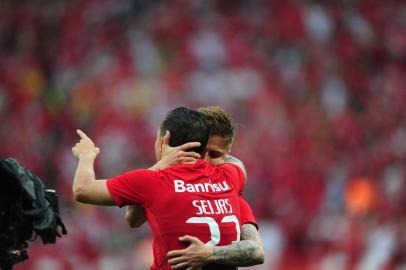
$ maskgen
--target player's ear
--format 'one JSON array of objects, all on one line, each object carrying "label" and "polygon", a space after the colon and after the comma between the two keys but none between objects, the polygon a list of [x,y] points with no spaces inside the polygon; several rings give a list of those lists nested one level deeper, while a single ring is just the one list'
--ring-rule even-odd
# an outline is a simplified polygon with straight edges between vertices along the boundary
[{"label": "player's ear", "polygon": [[159,149],[160,152],[162,153],[164,145],[163,141],[163,137],[161,135],[158,139]]},{"label": "player's ear", "polygon": [[161,142],[161,148],[162,146],[166,146],[168,145],[169,147],[170,136],[170,132],[167,130],[164,135]]}]

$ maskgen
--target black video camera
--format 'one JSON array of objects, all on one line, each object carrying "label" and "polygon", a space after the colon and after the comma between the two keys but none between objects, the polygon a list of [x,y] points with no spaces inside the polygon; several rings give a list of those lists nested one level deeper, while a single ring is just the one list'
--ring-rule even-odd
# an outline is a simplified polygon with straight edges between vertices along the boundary
[{"label": "black video camera", "polygon": [[55,243],[57,237],[67,233],[65,226],[59,216],[58,196],[54,190],[46,189],[41,180],[27,169],[23,167],[14,159],[9,158],[7,159],[0,159],[0,269],[7,270],[12,269],[13,265],[28,259],[28,242],[33,240],[39,235],[44,244]]}]

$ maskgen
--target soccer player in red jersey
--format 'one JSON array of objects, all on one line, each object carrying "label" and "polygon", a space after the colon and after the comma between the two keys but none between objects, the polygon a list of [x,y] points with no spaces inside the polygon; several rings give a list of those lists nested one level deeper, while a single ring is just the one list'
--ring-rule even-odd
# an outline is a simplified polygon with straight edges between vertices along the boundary
[{"label": "soccer player in red jersey", "polygon": [[[183,250],[168,253],[171,258],[169,262],[174,269],[183,269],[180,267],[189,266],[197,267],[205,265],[207,262],[214,261],[218,263],[224,263],[242,266],[246,266],[263,263],[263,249],[261,239],[257,229],[258,227],[251,208],[241,195],[239,199],[241,218],[241,238],[242,242],[237,242],[231,245],[220,247],[210,247],[202,244],[197,238],[191,237],[187,238],[191,245],[187,248]],[[209,126],[210,136],[206,148],[204,159],[209,162],[218,165],[227,162],[239,163],[246,177],[245,167],[242,162],[236,158],[230,155],[236,131],[235,125],[230,115],[218,106],[208,106],[197,109],[204,114]]]},{"label": "soccer player in red jersey", "polygon": [[[109,180],[100,180],[96,181],[93,167],[94,161],[100,151],[83,132],[77,131],[82,139],[72,150],[79,161],[73,184],[73,190],[76,200],[86,203],[104,205],[116,205],[120,206],[137,204],[145,208],[147,220],[154,234],[154,264],[150,269],[171,269],[166,258],[166,253],[171,250],[185,248],[179,240],[182,235],[193,235],[209,245],[227,245],[239,240],[240,236],[238,194],[243,190],[245,177],[241,169],[234,165],[227,163],[219,166],[215,166],[203,160],[199,160],[191,164],[182,164],[158,171],[140,170],[129,172]],[[185,108],[178,108],[168,113],[160,128],[155,147],[158,161],[162,159],[161,142],[166,130],[170,131],[172,135],[170,141],[170,146],[178,146],[188,142],[198,141],[201,145],[192,150],[202,155],[208,139],[208,130],[207,125],[201,113]],[[223,265],[207,265],[205,269],[234,269]]]},{"label": "soccer player in red jersey", "polygon": [[[180,239],[191,244],[185,249],[176,251],[172,251],[168,253],[170,263],[174,269],[181,269],[191,267],[201,267],[211,262],[241,266],[247,266],[262,263],[264,258],[262,243],[257,229],[257,225],[250,206],[241,195],[239,199],[241,219],[241,239],[243,241],[234,243],[230,245],[213,247],[203,244],[198,238],[191,236],[185,236]],[[246,175],[244,166],[241,161],[229,155],[235,136],[236,128],[230,115],[218,106],[209,106],[198,109],[204,115],[208,123],[210,135],[205,151],[204,159],[209,162],[217,165],[229,162],[239,163],[245,174]],[[131,227],[137,227],[143,224],[145,220],[143,210],[137,206],[130,206],[126,212],[126,218]],[[177,149],[169,147],[168,142],[169,138],[166,135],[163,140],[163,146],[164,152],[171,152],[172,157],[166,157],[168,165],[178,162],[184,158],[184,147]]]}]

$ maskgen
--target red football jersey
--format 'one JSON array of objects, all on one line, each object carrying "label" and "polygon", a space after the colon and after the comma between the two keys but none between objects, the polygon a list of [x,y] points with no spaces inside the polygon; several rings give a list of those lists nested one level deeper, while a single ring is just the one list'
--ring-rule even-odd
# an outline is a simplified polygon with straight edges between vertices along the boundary
[{"label": "red football jersey", "polygon": [[[154,239],[153,245],[154,263],[151,269],[171,269],[167,261],[166,252],[186,248],[188,244],[179,241],[179,237],[186,235],[191,235],[210,245],[228,245],[240,239],[240,216],[239,197],[244,187],[244,175],[240,168],[230,163],[215,166],[203,160],[200,160],[193,164],[183,164],[170,167],[159,171],[137,170],[126,173],[107,181],[107,186],[115,202],[119,207],[137,204],[146,209],[146,217],[153,233]],[[235,267],[208,265],[204,269],[235,269]]]}]

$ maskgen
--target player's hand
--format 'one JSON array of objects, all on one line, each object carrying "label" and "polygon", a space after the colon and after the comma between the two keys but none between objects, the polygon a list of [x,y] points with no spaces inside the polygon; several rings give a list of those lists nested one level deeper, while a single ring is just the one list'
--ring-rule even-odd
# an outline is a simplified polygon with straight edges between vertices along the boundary
[{"label": "player's hand", "polygon": [[100,150],[99,148],[95,146],[93,142],[85,133],[80,130],[77,130],[77,134],[81,137],[80,141],[72,148],[72,151],[75,157],[80,158],[84,156],[86,156],[94,158],[99,154]]},{"label": "player's hand", "polygon": [[163,139],[162,150],[162,157],[160,161],[152,168],[157,169],[163,169],[173,165],[184,163],[192,163],[199,159],[200,159],[201,155],[195,152],[187,151],[189,149],[201,146],[200,142],[189,142],[177,147],[171,147],[169,144],[170,136],[170,132],[167,130]]},{"label": "player's hand", "polygon": [[206,245],[198,239],[198,238],[186,235],[178,239],[183,242],[187,242],[191,244],[185,249],[181,250],[176,250],[168,252],[167,255],[169,259],[168,262],[171,266],[172,269],[177,269],[196,270],[200,269],[208,263],[208,259],[213,253],[212,247]]}]

